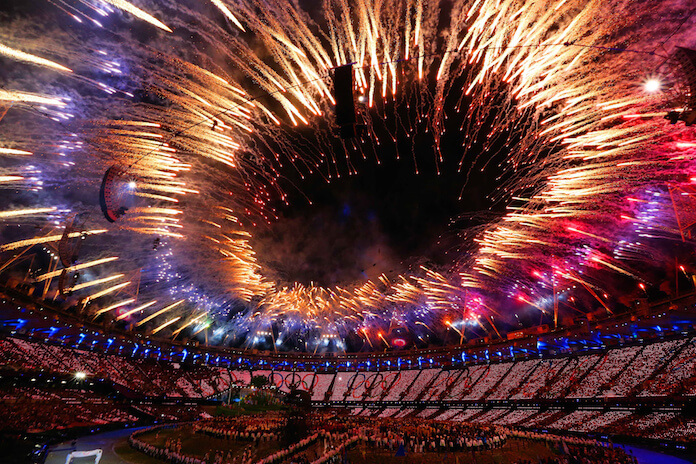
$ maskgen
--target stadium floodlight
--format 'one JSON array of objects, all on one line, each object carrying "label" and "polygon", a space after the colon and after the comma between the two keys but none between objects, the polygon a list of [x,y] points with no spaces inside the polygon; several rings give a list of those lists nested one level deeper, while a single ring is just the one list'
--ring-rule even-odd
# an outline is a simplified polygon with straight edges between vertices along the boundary
[{"label": "stadium floodlight", "polygon": [[86,377],[86,373],[84,372],[76,372],[75,374],[75,378],[78,380],[84,380]]}]

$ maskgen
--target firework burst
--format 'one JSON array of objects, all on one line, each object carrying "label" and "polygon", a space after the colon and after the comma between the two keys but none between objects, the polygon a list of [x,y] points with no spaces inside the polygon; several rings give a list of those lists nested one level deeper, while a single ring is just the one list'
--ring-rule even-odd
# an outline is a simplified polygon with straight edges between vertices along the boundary
[{"label": "firework burst", "polygon": [[[442,11],[438,3],[406,0],[387,3],[328,0],[315,15],[289,2],[174,1],[162,3],[112,1],[50,2],[36,22],[59,16],[55,29],[10,19],[0,38],[0,56],[14,67],[0,93],[0,186],[7,201],[0,212],[5,231],[0,249],[8,282],[18,277],[13,264],[22,253],[51,253],[71,213],[88,217],[82,229],[65,234],[85,240],[78,262],[64,269],[45,255],[23,278],[43,287],[45,296],[55,277],[74,275],[64,306],[87,309],[90,315],[159,335],[199,334],[212,342],[248,346],[266,344],[311,350],[345,349],[349,337],[389,346],[388,333],[401,328],[416,338],[453,331],[459,343],[479,329],[500,335],[494,321],[507,299],[524,302],[544,314],[555,312],[557,289],[579,284],[595,296],[601,286],[594,274],[609,272],[639,280],[634,261],[659,254],[663,243],[685,238],[673,192],[683,204],[690,199],[696,149],[693,131],[664,121],[680,85],[669,56],[674,43],[693,47],[684,33],[672,33],[669,43],[660,43],[689,12],[677,3],[657,2],[643,9],[625,1],[560,0],[555,2],[461,0]],[[491,162],[501,171],[493,197],[509,211],[484,225],[451,261],[440,270],[421,265],[414,271],[329,287],[275,281],[255,254],[255,227],[278,220],[277,204],[288,201],[288,177],[327,181],[358,173],[357,161],[371,158],[379,164],[382,147],[422,132],[432,138],[432,162],[440,169],[448,159],[457,160],[463,186]],[[335,103],[330,78],[332,67],[352,63],[365,133],[357,140],[337,143],[331,121]],[[105,170],[117,166],[128,199],[127,210],[113,225],[101,219],[95,193]],[[645,69],[654,69],[675,92],[644,92]],[[461,149],[453,153],[442,144],[451,119],[457,118]],[[78,32],[59,42],[49,37],[66,37],[64,20],[81,22]],[[125,31],[124,21],[147,29],[148,41]],[[654,17],[673,18],[660,26],[648,27]],[[538,302],[551,291],[552,303]],[[405,119],[395,108],[407,108]]]}]

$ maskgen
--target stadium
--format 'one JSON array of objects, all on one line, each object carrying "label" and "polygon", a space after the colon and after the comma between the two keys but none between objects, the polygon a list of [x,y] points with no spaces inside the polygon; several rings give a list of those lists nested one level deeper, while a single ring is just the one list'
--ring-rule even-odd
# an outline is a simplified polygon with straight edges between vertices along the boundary
[{"label": "stadium", "polygon": [[399,0],[387,3],[374,0],[9,0],[0,9],[0,459],[9,463],[200,464],[459,463],[684,463],[696,460],[696,258],[693,237],[696,215],[696,8],[687,0]]}]

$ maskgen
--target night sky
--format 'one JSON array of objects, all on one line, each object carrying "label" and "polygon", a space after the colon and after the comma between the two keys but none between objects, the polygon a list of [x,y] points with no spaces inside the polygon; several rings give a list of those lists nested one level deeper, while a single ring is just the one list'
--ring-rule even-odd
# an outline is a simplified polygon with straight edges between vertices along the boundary
[{"label": "night sky", "polygon": [[[254,244],[260,262],[272,276],[282,282],[327,285],[344,285],[375,278],[384,273],[389,276],[416,270],[420,264],[433,269],[450,266],[461,251],[461,228],[479,225],[469,217],[483,216],[489,218],[505,211],[503,207],[490,199],[499,183],[496,179],[502,173],[495,161],[503,158],[504,151],[499,145],[485,155],[493,159],[483,170],[484,159],[474,162],[481,153],[479,144],[474,146],[474,153],[464,153],[459,127],[468,115],[465,110],[449,112],[441,145],[443,161],[439,163],[433,135],[417,125],[412,136],[402,127],[394,130],[396,116],[416,120],[415,110],[403,104],[395,109],[389,101],[384,107],[368,110],[364,105],[357,111],[367,111],[380,122],[374,125],[378,140],[387,140],[377,146],[365,137],[346,142],[347,150],[357,174],[342,176],[327,183],[319,174],[301,179],[294,168],[283,168],[281,184],[289,195],[289,207],[280,202],[275,205],[280,219],[269,226],[259,226],[254,235]],[[343,153],[342,141],[334,133],[330,138],[335,153]],[[316,136],[307,130],[298,131],[296,137],[306,139]],[[461,171],[458,166],[463,155],[467,157]],[[354,150],[353,145],[361,146],[362,150]],[[395,133],[396,143],[391,138]]]}]

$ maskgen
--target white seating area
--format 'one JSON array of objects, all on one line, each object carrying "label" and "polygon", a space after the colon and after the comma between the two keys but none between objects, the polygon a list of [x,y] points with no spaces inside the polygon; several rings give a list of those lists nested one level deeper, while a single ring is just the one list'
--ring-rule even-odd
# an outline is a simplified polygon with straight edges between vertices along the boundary
[{"label": "white seating area", "polygon": [[282,391],[289,392],[292,386],[311,392],[313,401],[323,401],[330,386],[332,390],[329,401],[473,401],[570,398],[623,397],[634,395],[645,397],[662,397],[674,394],[685,396],[696,396],[696,339],[660,341],[651,344],[622,347],[587,354],[547,359],[529,359],[513,362],[470,365],[462,368],[444,369],[437,368],[418,370],[321,373],[296,371],[248,370],[229,371],[225,368],[201,365],[193,366],[153,359],[138,359],[27,341],[17,338],[0,339],[0,366],[63,373],[85,372],[89,376],[108,379],[133,391],[149,396],[204,398],[226,391],[231,384],[248,385],[253,376],[265,376]]},{"label": "white seating area", "polygon": [[600,355],[586,355],[569,360],[556,377],[555,381],[547,393],[543,396],[546,398],[556,398],[562,396],[564,392],[574,384],[578,382],[581,377],[594,367],[596,363],[600,360]]},{"label": "white seating area", "polygon": [[696,437],[696,420],[689,420],[687,421],[682,421],[679,425],[657,433],[650,435],[650,438],[684,441],[692,442]]},{"label": "white seating area", "polygon": [[435,415],[431,418],[435,420],[449,420],[462,412],[462,409],[452,408],[439,413],[439,414]]},{"label": "white seating area", "polygon": [[423,409],[416,414],[416,417],[429,419],[430,418],[438,413],[438,409]]},{"label": "white seating area", "polygon": [[400,399],[402,393],[413,384],[414,381],[420,372],[421,371],[415,370],[407,370],[403,371],[400,371],[394,383],[387,394],[383,399],[383,401],[395,401]]},{"label": "white seating area", "polygon": [[409,417],[441,421],[466,422],[483,426],[509,426],[541,428],[552,431],[568,431],[590,433],[627,434],[641,437],[680,441],[690,441],[696,439],[696,420],[673,413],[656,413],[641,415],[628,408],[605,411],[601,408],[581,409],[569,412],[556,408],[542,412],[537,408],[512,409],[506,408],[485,408],[480,405],[467,408],[424,409],[391,407],[385,408],[354,408],[351,412],[362,416],[402,418]]},{"label": "white seating area", "polygon": [[518,392],[511,396],[512,399],[527,399],[535,397],[541,388],[549,384],[552,379],[564,368],[569,361],[569,358],[560,358],[556,359],[545,359],[539,360],[537,367],[531,374],[523,386],[522,385]]},{"label": "white seating area", "polygon": [[99,425],[114,422],[129,422],[137,420],[122,405],[89,391],[72,388],[64,390],[54,388],[46,389],[22,387],[24,388],[10,388],[0,394],[0,431],[10,430],[47,431],[84,425]]},{"label": "white seating area", "polygon": [[456,370],[442,370],[424,394],[421,400],[428,401],[436,401],[447,392],[451,390],[456,383],[459,376],[460,372]]},{"label": "white seating area", "polygon": [[681,347],[677,354],[656,378],[649,382],[648,386],[639,396],[664,396],[668,395],[680,387],[683,381],[691,378],[695,375],[696,361],[696,343],[692,339],[686,342],[686,346]]},{"label": "white seating area", "polygon": [[656,369],[660,365],[666,361],[670,355],[684,343],[683,339],[670,341],[653,343],[644,347],[633,361],[627,366],[623,370],[612,386],[606,393],[607,396],[615,396],[619,397],[626,396],[641,382],[649,377]]},{"label": "white seating area", "polygon": [[490,364],[485,371],[477,380],[473,387],[468,393],[464,395],[462,399],[467,400],[477,400],[482,399],[489,390],[495,386],[512,367],[513,363],[499,363],[497,364]]},{"label": "white seating area", "polygon": [[190,397],[198,397],[199,395],[195,390],[193,386],[185,377],[182,376],[176,379],[176,385],[184,392],[185,396]]},{"label": "white seating area", "polygon": [[213,380],[215,383],[215,389],[219,392],[223,391],[231,386],[232,380],[229,374],[226,369],[219,368],[221,369],[217,369],[217,375]]},{"label": "white seating area", "polygon": [[473,407],[465,409],[451,419],[452,420],[457,422],[470,421],[474,417],[482,413],[483,409],[482,407]]},{"label": "white seating area", "polygon": [[[575,398],[587,398],[625,395],[634,387],[661,367],[669,368],[651,384],[652,390],[667,394],[670,390],[660,386],[665,383],[677,382],[689,374],[696,364],[692,357],[696,355],[696,344],[692,343],[668,366],[661,366],[684,341],[676,340],[642,346],[638,345],[613,349],[604,353],[552,359],[534,359],[515,362],[484,364],[449,370],[434,369],[355,373],[317,374],[318,382],[312,392],[312,399],[318,401],[323,400],[326,389],[335,376],[334,385],[330,401],[412,401],[492,400],[544,398],[557,398],[563,395]],[[690,385],[686,394],[696,394],[696,384]],[[288,376],[287,372],[276,372],[273,377]],[[255,374],[271,375],[269,371],[259,371]]]},{"label": "white seating area", "polygon": [[235,385],[245,386],[249,384],[251,380],[251,375],[250,371],[246,370],[234,370],[230,371],[231,377],[231,383]]},{"label": "white seating area", "polygon": [[496,420],[496,424],[511,426],[512,425],[516,425],[525,421],[529,418],[539,413],[539,409],[517,409],[510,412],[500,417]]},{"label": "white seating area", "polygon": [[423,393],[426,388],[441,371],[438,369],[430,369],[421,371],[421,373],[416,379],[402,400],[407,401],[412,401],[416,400],[421,393]]},{"label": "white seating area", "polygon": [[582,422],[577,423],[570,428],[570,430],[581,432],[589,432],[599,430],[604,427],[616,422],[627,418],[632,415],[632,411],[610,411],[594,416]]},{"label": "white seating area", "polygon": [[359,373],[355,374],[352,384],[350,386],[350,390],[346,399],[350,401],[357,401],[362,400],[368,389],[370,385],[370,381],[376,377],[376,373],[371,373],[368,372],[364,373]]},{"label": "white seating area", "polygon": [[459,400],[466,391],[470,389],[487,369],[487,365],[477,365],[473,366],[469,366],[464,368],[461,375],[449,393],[445,396],[444,400]]},{"label": "white seating area", "polygon": [[551,419],[555,417],[562,417],[562,412],[555,410],[548,410],[529,417],[525,424],[529,427],[539,427],[545,425],[549,421],[553,422]]},{"label": "white seating area", "polygon": [[604,355],[597,366],[595,366],[581,382],[575,390],[568,395],[569,397],[590,398],[602,393],[602,387],[623,371],[629,363],[643,347],[637,346],[611,350]]},{"label": "white seating area", "polygon": [[648,431],[657,426],[663,423],[669,422],[677,417],[677,413],[661,413],[653,413],[637,418],[632,422],[632,426],[639,431]]},{"label": "white seating area", "polygon": [[334,378],[335,374],[316,374],[314,379],[314,385],[312,391],[312,401],[320,401],[324,400],[325,395],[332,382]]},{"label": "white seating area", "polygon": [[390,371],[388,372],[375,373],[368,378],[371,387],[369,395],[364,399],[367,401],[378,401],[389,392],[391,386],[399,376],[401,372],[395,371]]},{"label": "white seating area", "polygon": [[301,388],[301,374],[290,371],[274,371],[269,378],[271,380],[271,384],[276,386],[279,390],[286,393],[290,392],[290,391],[293,386],[296,388]]},{"label": "white seating area", "polygon": [[531,360],[514,363],[512,368],[505,377],[505,381],[500,383],[500,384],[486,399],[505,399],[509,398],[512,391],[520,387],[521,382],[539,365],[540,360],[536,359],[535,360]]},{"label": "white seating area", "polygon": [[349,382],[353,381],[354,374],[347,372],[338,372],[335,377],[331,396],[329,401],[343,401],[346,394],[349,386]]},{"label": "white seating area", "polygon": [[379,417],[383,418],[388,417],[392,417],[400,411],[400,408],[386,408],[380,412],[378,416]]}]

